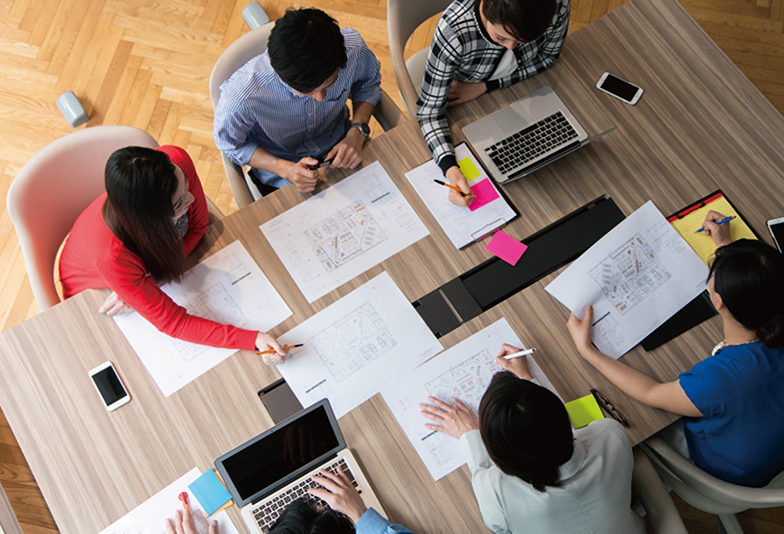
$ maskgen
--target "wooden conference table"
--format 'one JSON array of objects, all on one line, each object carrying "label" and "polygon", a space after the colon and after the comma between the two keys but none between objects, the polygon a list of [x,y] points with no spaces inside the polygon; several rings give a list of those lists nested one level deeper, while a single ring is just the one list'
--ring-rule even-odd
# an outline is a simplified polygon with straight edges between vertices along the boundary
[{"label": "wooden conference table", "polygon": [[[557,64],[541,75],[453,110],[455,141],[462,140],[458,127],[546,84],[551,85],[591,134],[617,124],[619,129],[594,144],[504,188],[522,214],[505,231],[523,239],[606,192],[627,215],[651,198],[666,215],[720,187],[760,233],[768,217],[780,216],[784,200],[784,120],[674,0],[636,0],[571,35]],[[104,292],[85,292],[0,335],[0,402],[61,532],[80,533],[100,531],[195,466],[203,471],[211,467],[214,458],[272,425],[256,393],[279,376],[251,352],[238,353],[170,397],[165,399],[111,319],[95,312],[105,297]],[[295,313],[272,333],[278,336],[385,270],[412,302],[490,257],[481,244],[455,251],[403,175],[430,157],[415,122],[410,121],[368,143],[364,163],[380,160],[428,227],[432,234],[309,306],[258,229],[258,225],[305,199],[290,186],[211,227],[196,254],[201,259],[239,238]],[[356,452],[390,517],[419,533],[484,531],[466,467],[435,483],[380,397],[376,396],[340,420],[348,444]],[[536,358],[566,401],[587,394],[590,386],[602,390],[630,420],[633,443],[641,441],[675,419],[667,414],[643,407],[619,392],[578,357],[565,327],[568,312],[543,290],[551,275],[440,339],[446,349],[502,317],[506,317],[526,345],[540,348]],[[716,317],[653,352],[635,348],[623,361],[663,380],[670,380],[705,356],[722,334]],[[97,399],[86,372],[109,358],[118,367],[134,400],[110,415]],[[634,108],[597,91],[593,86],[605,69],[635,82],[646,92]],[[228,512],[241,532],[246,529],[235,507]],[[330,179],[339,179],[343,172],[330,170]]]}]

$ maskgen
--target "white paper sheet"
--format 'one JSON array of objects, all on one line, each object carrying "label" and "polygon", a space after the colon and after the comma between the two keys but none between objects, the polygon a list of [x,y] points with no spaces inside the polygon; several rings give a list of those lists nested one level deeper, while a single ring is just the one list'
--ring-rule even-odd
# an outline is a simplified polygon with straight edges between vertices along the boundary
[{"label": "white paper sheet", "polygon": [[593,306],[593,341],[599,350],[616,359],[630,350],[705,289],[708,267],[667,221],[657,208],[649,201],[604,236],[549,285],[545,289],[581,319],[588,304]]},{"label": "white paper sheet", "polygon": [[198,534],[208,534],[208,522],[218,521],[218,534],[238,534],[237,530],[224,510],[216,513],[206,520],[201,504],[187,487],[200,476],[200,472],[194,468],[187,473],[105,529],[99,534],[166,534],[165,519],[174,519],[175,510],[183,510],[181,502],[178,498],[179,494],[184,491],[188,492],[188,501]]},{"label": "white paper sheet", "polygon": [[400,373],[405,372],[442,350],[441,345],[412,306],[386,272],[384,272],[280,337],[279,341],[290,345],[304,343],[304,347],[291,350],[285,363],[276,367],[304,407],[327,397],[337,418],[341,417],[380,391],[381,387]]},{"label": "white paper sheet", "polygon": [[[494,361],[504,343],[523,348],[523,344],[505,319],[501,319],[415,369],[407,372],[405,380],[394,381],[382,389],[382,396],[427,468],[434,480],[438,480],[466,463],[459,440],[438,432],[427,429],[424,424],[433,422],[421,415],[419,404],[429,404],[427,397],[432,396],[450,404],[455,397],[476,412],[480,401],[493,375],[502,370]],[[558,395],[551,383],[533,359],[527,356],[530,371],[539,384]]]},{"label": "white paper sheet", "polygon": [[[517,215],[502,196],[474,211],[450,203],[448,199],[449,189],[436,183],[434,179],[445,181],[443,174],[437,164],[433,160],[427,162],[406,173],[406,177],[422,199],[454,246],[460,249],[491,232]],[[493,188],[497,191],[496,186],[465,143],[455,146],[456,157],[459,162],[468,157],[473,163],[480,176],[469,181],[470,187],[484,179],[488,179]]]},{"label": "white paper sheet", "polygon": [[260,226],[261,230],[309,303],[314,301],[428,235],[428,230],[408,203],[379,162],[374,163]]},{"label": "white paper sheet", "polygon": [[[186,308],[190,314],[250,330],[267,331],[291,316],[292,312],[241,243],[235,241],[187,271],[180,282],[166,284],[160,288],[178,304]],[[222,349],[194,344],[172,338],[160,332],[136,312],[114,316],[117,324],[163,393],[167,397],[235,353],[235,349]]]}]

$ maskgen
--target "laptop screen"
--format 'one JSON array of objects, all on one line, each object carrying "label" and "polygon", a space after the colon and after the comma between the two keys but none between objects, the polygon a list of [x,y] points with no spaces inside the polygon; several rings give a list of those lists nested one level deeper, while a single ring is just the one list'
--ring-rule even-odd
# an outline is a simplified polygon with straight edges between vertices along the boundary
[{"label": "laptop screen", "polygon": [[346,446],[327,400],[323,400],[288,419],[216,460],[215,464],[237,504],[241,507],[248,502],[255,502],[298,478],[324,462]]}]

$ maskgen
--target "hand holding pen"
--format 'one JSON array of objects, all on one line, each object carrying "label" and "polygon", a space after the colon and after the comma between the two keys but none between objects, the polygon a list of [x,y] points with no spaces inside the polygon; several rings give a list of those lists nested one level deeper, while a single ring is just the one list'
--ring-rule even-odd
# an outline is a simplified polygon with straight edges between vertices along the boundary
[{"label": "hand holding pen", "polygon": [[495,360],[498,365],[503,369],[511,372],[519,378],[530,381],[533,377],[530,372],[526,355],[534,353],[536,349],[522,350],[516,347],[507,344],[503,344],[501,350]]},{"label": "hand holding pen", "polygon": [[467,180],[458,166],[456,165],[447,169],[446,176],[449,183],[438,180],[445,186],[450,188],[449,201],[454,204],[463,207],[468,207],[474,198],[473,192],[469,186]]},{"label": "hand holding pen", "polygon": [[710,210],[702,226],[697,232],[704,232],[706,236],[712,237],[716,246],[718,247],[726,245],[732,242],[730,231],[730,226],[729,222],[735,217],[733,216],[727,217],[717,212]]},{"label": "hand holding pen", "polygon": [[283,346],[272,336],[266,333],[260,332],[256,336],[255,346],[258,354],[262,356],[264,363],[270,365],[275,365],[284,363],[284,359],[288,351],[288,347]]}]

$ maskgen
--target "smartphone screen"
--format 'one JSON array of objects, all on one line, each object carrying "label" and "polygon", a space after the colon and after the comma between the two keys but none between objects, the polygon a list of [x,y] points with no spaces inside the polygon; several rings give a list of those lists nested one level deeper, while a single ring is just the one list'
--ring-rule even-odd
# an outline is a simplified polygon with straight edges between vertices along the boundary
[{"label": "smartphone screen", "polygon": [[770,224],[769,227],[777,247],[780,252],[782,251],[782,245],[784,245],[784,221],[781,222]]},{"label": "smartphone screen", "polygon": [[611,74],[608,74],[604,81],[601,83],[600,88],[615,95],[624,100],[631,103],[640,88]]},{"label": "smartphone screen", "polygon": [[114,369],[111,365],[92,375],[91,376],[96,386],[106,405],[110,406],[128,395]]}]

